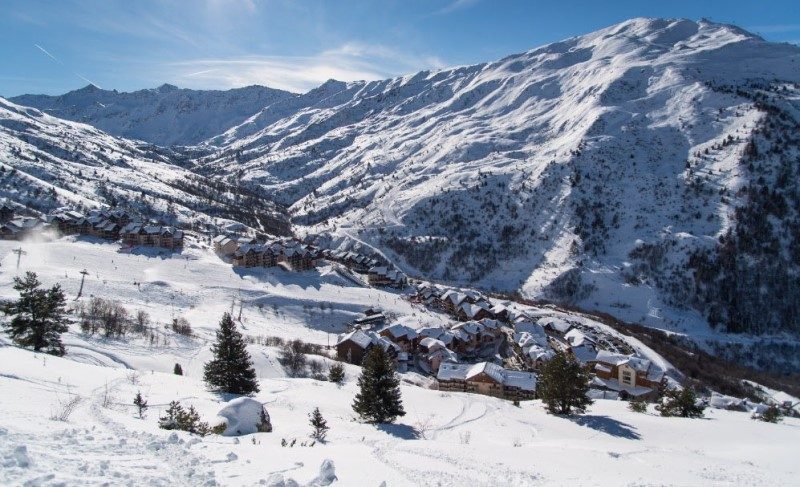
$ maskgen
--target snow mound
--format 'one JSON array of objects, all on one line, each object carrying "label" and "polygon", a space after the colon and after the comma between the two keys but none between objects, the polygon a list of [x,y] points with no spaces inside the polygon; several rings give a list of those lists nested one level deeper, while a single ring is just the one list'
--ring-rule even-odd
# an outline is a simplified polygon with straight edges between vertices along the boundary
[{"label": "snow mound", "polygon": [[247,397],[242,397],[229,401],[226,405],[217,415],[224,419],[227,426],[223,434],[225,436],[236,436],[250,434],[259,432],[259,426],[262,422],[262,412],[268,423],[270,418],[260,401]]}]

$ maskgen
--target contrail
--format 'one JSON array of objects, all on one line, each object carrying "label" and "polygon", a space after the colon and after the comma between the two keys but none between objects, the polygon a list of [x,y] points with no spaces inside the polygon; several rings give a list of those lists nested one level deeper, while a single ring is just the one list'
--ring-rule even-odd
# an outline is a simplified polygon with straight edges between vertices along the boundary
[{"label": "contrail", "polygon": [[[32,44],[47,56],[53,60],[61,65],[66,67],[66,65],[61,61],[41,46],[37,44]],[[83,76],[74,71],[70,71],[73,75],[83,80],[96,87],[100,88],[100,86]]]},{"label": "contrail", "polygon": [[206,69],[208,70],[204,70],[187,74],[186,73],[185,77],[190,77],[208,73],[213,72],[219,70],[217,69]]},{"label": "contrail", "polygon": [[33,45],[53,60],[57,62],[62,65],[64,65],[64,63],[62,62],[50,53],[45,49],[39,45],[35,44]]}]

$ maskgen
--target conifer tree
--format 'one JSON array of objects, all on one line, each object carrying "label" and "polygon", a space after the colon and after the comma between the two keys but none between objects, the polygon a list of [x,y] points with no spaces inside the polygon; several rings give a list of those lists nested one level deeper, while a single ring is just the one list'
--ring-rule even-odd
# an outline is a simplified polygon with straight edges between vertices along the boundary
[{"label": "conifer tree", "polygon": [[147,400],[143,398],[140,391],[138,390],[133,402],[134,406],[138,409],[138,415],[140,419],[143,419],[148,406]]},{"label": "conifer tree", "polygon": [[770,405],[763,413],[759,414],[754,414],[751,418],[766,422],[773,423],[777,423],[782,421],[782,414],[780,409],[775,405]]},{"label": "conifer tree", "polygon": [[3,326],[14,342],[24,347],[33,347],[34,350],[60,356],[64,354],[64,347],[59,336],[68,330],[65,307],[65,296],[58,283],[49,289],[40,289],[41,284],[35,273],[27,272],[23,278],[15,277],[13,288],[21,294],[19,299],[4,306],[2,310],[5,314],[13,316],[11,321]]},{"label": "conifer tree", "polygon": [[588,406],[592,404],[592,400],[587,396],[589,379],[588,375],[578,362],[567,356],[562,352],[558,352],[553,358],[542,367],[537,392],[551,414],[559,414],[564,415],[571,414],[573,410],[583,414]]},{"label": "conifer tree", "polygon": [[399,416],[405,415],[402,403],[399,382],[395,374],[392,361],[381,346],[372,346],[363,362],[363,369],[358,381],[360,391],[356,396],[353,405],[354,411],[365,421],[371,423],[391,423]]},{"label": "conifer tree", "polygon": [[656,404],[656,408],[663,417],[675,416],[687,418],[699,418],[703,417],[704,405],[698,403],[697,396],[694,388],[690,386],[686,386],[681,390],[672,389],[666,390],[660,404]]},{"label": "conifer tree", "polygon": [[165,414],[159,418],[159,427],[163,429],[170,430],[179,429],[181,419],[185,415],[185,411],[178,401],[171,401],[169,406],[165,412]]},{"label": "conifer tree", "polygon": [[344,367],[341,362],[335,362],[330,366],[329,371],[329,381],[338,385],[344,384],[345,375]]},{"label": "conifer tree", "polygon": [[220,328],[216,334],[216,342],[212,347],[213,359],[204,366],[204,379],[210,389],[215,391],[240,395],[249,395],[259,391],[254,368],[242,335],[237,329],[229,313],[225,313],[220,323]]},{"label": "conifer tree", "polygon": [[320,411],[318,407],[316,407],[309,416],[310,418],[310,423],[313,429],[312,431],[311,438],[324,443],[329,428],[326,421],[322,416]]},{"label": "conifer tree", "polygon": [[173,370],[174,374],[174,375],[178,375],[182,376],[183,374],[182,366],[178,363],[176,363]]}]

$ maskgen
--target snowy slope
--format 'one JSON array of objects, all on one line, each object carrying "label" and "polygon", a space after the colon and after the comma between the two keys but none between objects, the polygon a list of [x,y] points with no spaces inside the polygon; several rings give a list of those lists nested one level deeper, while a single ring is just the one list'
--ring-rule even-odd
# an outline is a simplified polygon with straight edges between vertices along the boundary
[{"label": "snowy slope", "polygon": [[[191,155],[197,150],[178,152],[109,135],[94,127],[53,117],[33,108],[20,106],[0,98],[0,197],[43,213],[62,206],[80,209],[114,206],[132,208],[146,215],[186,224],[197,223],[223,226],[232,222],[244,223],[267,231],[268,220],[275,220],[287,228],[286,219],[281,210],[272,204],[268,195],[221,181],[211,181],[189,169]],[[271,233],[284,233],[278,230],[274,228]]]},{"label": "snowy slope", "polygon": [[[747,143],[762,136],[772,114],[762,101],[775,101],[791,135],[799,114],[800,49],[793,45],[769,43],[738,28],[706,21],[635,19],[580,37],[572,38],[491,63],[416,74],[382,81],[346,83],[332,81],[291,101],[296,111],[282,118],[269,109],[212,140],[226,149],[201,159],[202,170],[215,175],[239,170],[245,179],[274,190],[308,233],[329,234],[333,240],[378,248],[412,275],[566,301],[670,330],[702,332],[708,319],[705,298],[694,294],[688,257],[699,249],[712,248],[716,238],[734,225],[734,209],[749,203],[743,188],[760,177],[777,173],[782,163],[761,153],[755,173],[744,170]],[[659,273],[633,266],[631,252],[645,244],[666,248],[663,266],[675,264],[681,272],[657,282]],[[798,329],[790,309],[783,311],[760,330]],[[795,210],[779,216],[776,234],[792,234],[794,227],[779,227],[797,216]],[[792,142],[777,148],[790,160],[797,149]],[[721,321],[730,326],[734,314],[723,308]],[[774,286],[772,294],[795,292]],[[790,240],[782,237],[788,261]],[[758,310],[777,307],[763,302]]]},{"label": "snowy slope", "polygon": [[[327,266],[296,274],[275,268],[234,270],[203,245],[191,244],[179,254],[122,253],[118,245],[85,238],[66,237],[52,242],[0,242],[0,299],[13,297],[12,276],[34,270],[45,284],[61,283],[71,306],[95,296],[119,300],[130,311],[147,310],[160,337],[154,344],[134,335],[119,339],[85,335],[75,326],[64,335],[67,353],[63,359],[16,348],[0,334],[0,485],[106,484],[201,485],[253,485],[277,475],[311,486],[325,460],[332,460],[339,485],[520,485],[707,485],[787,485],[799,474],[794,452],[800,420],[792,417],[777,425],[752,421],[747,413],[707,409],[707,419],[693,420],[629,412],[625,402],[598,400],[584,417],[564,418],[547,415],[539,401],[524,401],[519,408],[510,402],[479,395],[441,392],[410,384],[417,374],[403,374],[402,395],[407,414],[393,426],[378,428],[355,421],[351,407],[360,368],[346,364],[347,383],[341,388],[327,382],[287,377],[277,360],[277,349],[253,344],[249,346],[262,391],[254,397],[266,405],[275,431],[238,438],[211,436],[203,439],[157,429],[157,419],[172,399],[197,408],[203,420],[216,425],[225,399],[208,392],[200,380],[218,318],[225,311],[242,309],[241,331],[248,336],[266,335],[324,344],[363,308],[377,305],[399,322],[415,327],[443,324],[445,316],[411,304],[396,293],[352,285]],[[309,438],[308,412],[319,406],[331,429],[327,444],[301,447]],[[160,326],[178,315],[189,319],[196,336],[183,338]],[[76,395],[82,400],[66,422],[48,419]],[[145,419],[138,419],[130,402],[139,390],[151,405]],[[670,368],[655,352],[622,337],[662,368]],[[82,299],[75,299],[83,268],[89,270]],[[530,309],[532,316],[565,316],[546,308]],[[25,251],[18,268],[12,249],[21,245]],[[568,318],[593,326],[603,326],[577,314]],[[175,362],[183,365],[184,377],[171,374]],[[298,441],[294,448],[280,447],[283,439]]]},{"label": "snowy slope", "polygon": [[292,93],[260,86],[252,86],[224,91],[181,89],[172,85],[165,84],[157,88],[128,92],[104,90],[92,85],[57,96],[39,95],[24,95],[11,98],[11,102],[36,108],[56,117],[90,124],[108,133],[122,137],[141,140],[160,145],[192,145],[223,132],[232,126],[240,124],[269,105],[294,97]]}]

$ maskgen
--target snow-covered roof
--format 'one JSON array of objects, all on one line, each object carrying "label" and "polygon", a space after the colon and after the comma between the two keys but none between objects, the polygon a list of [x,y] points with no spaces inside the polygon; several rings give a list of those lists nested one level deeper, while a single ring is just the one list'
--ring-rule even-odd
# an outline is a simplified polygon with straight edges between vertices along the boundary
[{"label": "snow-covered roof", "polygon": [[649,360],[631,355],[625,355],[612,352],[605,350],[600,350],[596,356],[595,361],[618,366],[626,364],[638,371],[647,372],[650,367],[650,362]]},{"label": "snow-covered roof", "polygon": [[544,327],[552,329],[560,333],[564,334],[568,332],[572,327],[572,325],[564,320],[554,317],[546,317],[538,320],[538,323]]},{"label": "snow-covered roof", "polygon": [[636,397],[645,395],[651,393],[653,389],[642,386],[635,386],[633,387],[622,384],[617,380],[613,379],[604,379],[596,376],[590,381],[590,385],[595,387],[606,388],[618,392],[625,391],[630,395]]},{"label": "snow-covered roof", "polygon": [[357,330],[341,336],[338,341],[337,345],[347,341],[351,341],[360,347],[366,349],[369,345],[373,343],[373,338],[368,335],[368,334],[361,330]]},{"label": "snow-covered roof", "polygon": [[430,337],[425,337],[420,341],[419,345],[429,351],[432,351],[438,348],[446,348],[445,344],[440,340]]},{"label": "snow-covered roof", "polygon": [[416,339],[417,335],[416,330],[405,325],[399,324],[394,324],[382,330],[381,329],[381,333],[386,332],[390,335],[395,338],[402,338],[404,337],[410,340]]},{"label": "snow-covered roof", "polygon": [[500,384],[525,390],[533,391],[536,387],[536,377],[534,373],[527,372],[508,370],[496,364],[489,362],[482,362],[474,364],[463,364],[442,362],[437,373],[437,379],[445,381],[452,380],[459,380],[466,381],[481,374],[485,374]]}]

